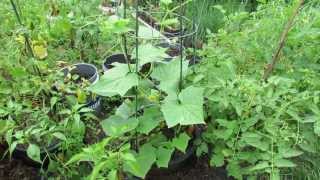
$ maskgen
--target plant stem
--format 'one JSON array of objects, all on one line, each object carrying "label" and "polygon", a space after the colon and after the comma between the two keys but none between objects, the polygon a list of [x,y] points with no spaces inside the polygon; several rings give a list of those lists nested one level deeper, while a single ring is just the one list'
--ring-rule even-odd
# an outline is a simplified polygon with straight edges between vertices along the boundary
[{"label": "plant stem", "polygon": [[[30,43],[29,37],[27,33],[23,33],[24,39],[25,37],[25,42],[28,53],[29,51],[29,56],[33,58],[34,56],[33,50],[31,46],[31,41]],[[21,14],[21,11],[19,7],[19,12],[18,11],[17,5],[12,1],[14,0],[10,0],[10,2],[14,11],[15,14],[18,21],[19,25],[23,27],[24,26],[21,20],[21,17],[19,13],[20,11]],[[37,65],[33,65],[33,71],[37,74],[38,74],[41,79],[43,79],[40,71]]]},{"label": "plant stem", "polygon": [[[27,49],[31,57],[34,57],[34,54],[32,49],[31,44],[29,40],[28,35],[25,33],[23,33],[23,37],[24,36]],[[20,17],[16,4],[12,1],[14,0],[10,0],[10,2],[13,8],[15,14],[18,21],[19,25],[23,26],[21,19],[21,15]]]},{"label": "plant stem", "polygon": [[271,63],[267,65],[267,69],[266,67],[263,77],[263,81],[267,81],[272,72],[275,67],[276,64],[279,59],[281,51],[283,48],[289,32],[293,25],[295,17],[298,15],[300,9],[303,5],[304,4],[304,0],[300,0],[298,4],[293,13],[289,19],[283,31],[279,42],[278,47],[275,52],[272,59]]}]

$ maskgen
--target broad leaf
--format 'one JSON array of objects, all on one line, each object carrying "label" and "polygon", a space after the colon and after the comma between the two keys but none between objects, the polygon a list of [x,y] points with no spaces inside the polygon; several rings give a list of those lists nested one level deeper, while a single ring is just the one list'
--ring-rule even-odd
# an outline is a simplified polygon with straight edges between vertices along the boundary
[{"label": "broad leaf", "polygon": [[190,138],[186,133],[183,133],[179,135],[179,137],[174,138],[172,141],[172,143],[173,147],[177,148],[179,151],[180,149],[180,151],[185,153],[186,149],[187,149]]},{"label": "broad leaf", "polygon": [[137,129],[137,131],[144,134],[148,134],[155,128],[159,125],[160,121],[160,119],[162,116],[160,109],[157,107],[153,107],[151,108],[145,109],[144,112],[143,116],[139,117],[139,125]]},{"label": "broad leaf", "polygon": [[[180,77],[180,60],[176,59],[166,64],[165,63],[161,64],[157,64],[157,65],[151,75],[151,77],[155,79],[160,81],[160,83],[159,88],[164,91],[171,97],[175,97],[177,94],[179,85]],[[188,64],[187,61],[183,61],[182,66],[182,76],[185,77],[188,68]]]},{"label": "broad leaf", "polygon": [[[163,60],[163,59],[168,57],[169,56],[165,53],[166,49],[164,48],[160,48],[156,47],[151,44],[143,44],[139,46],[139,65],[141,66],[145,64],[155,62],[159,62]],[[136,57],[136,50],[134,50],[132,56],[132,57]]]},{"label": "broad leaf", "polygon": [[125,119],[119,116],[115,115],[114,115],[103,121],[102,120],[101,125],[104,131],[108,136],[117,137],[122,135],[125,133],[130,131],[134,129],[138,126],[138,119],[134,118],[131,118]]},{"label": "broad leaf", "polygon": [[156,160],[156,149],[149,144],[145,144],[147,145],[143,145],[140,149],[139,154],[136,155],[136,161],[125,161],[124,164],[124,170],[129,172],[136,176],[141,178],[145,178],[146,175]]},{"label": "broad leaf", "polygon": [[99,81],[88,88],[91,91],[97,94],[102,96],[106,96],[110,97],[118,94],[122,96],[125,95],[126,92],[133,87],[138,85],[138,81],[139,81],[137,73],[133,73],[129,72],[129,69],[127,65],[123,64],[115,63],[116,65],[115,67],[111,69],[103,75]]},{"label": "broad leaf", "polygon": [[39,146],[38,146],[34,144],[30,144],[27,149],[27,153],[28,157],[35,161],[39,162],[40,163],[41,163],[40,154],[40,150]]},{"label": "broad leaf", "polygon": [[65,135],[60,132],[56,132],[52,134],[52,135],[61,140],[66,141],[67,140]]},{"label": "broad leaf", "polygon": [[169,128],[179,124],[181,125],[204,124],[203,105],[203,90],[204,89],[191,86],[181,91],[177,99],[172,99],[169,97],[166,98],[164,103],[161,108],[161,110],[164,114],[165,120]]},{"label": "broad leaf", "polygon": [[157,157],[156,163],[158,167],[168,168],[169,161],[171,160],[172,152],[173,154],[174,150],[173,148],[168,149],[163,147],[159,147],[156,151]]}]

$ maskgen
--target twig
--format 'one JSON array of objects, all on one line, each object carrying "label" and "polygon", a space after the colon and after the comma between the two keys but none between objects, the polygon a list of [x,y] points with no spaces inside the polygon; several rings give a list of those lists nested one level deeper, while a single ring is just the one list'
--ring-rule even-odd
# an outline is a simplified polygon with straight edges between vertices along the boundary
[{"label": "twig", "polygon": [[[13,1],[14,0],[10,0],[10,2],[13,8],[15,14],[18,21],[19,25],[23,26],[20,15],[19,13],[16,5]],[[34,57],[34,55],[33,51],[31,47],[31,43],[30,42],[27,34],[25,33],[23,33],[23,37],[24,35],[26,45],[31,57]]]},{"label": "twig", "polygon": [[283,31],[279,42],[278,47],[275,52],[272,58],[272,59],[271,63],[267,65],[267,69],[266,67],[263,77],[263,80],[266,81],[267,81],[273,70],[279,58],[281,50],[283,49],[285,42],[287,39],[288,34],[294,23],[294,20],[295,18],[298,14],[300,9],[303,5],[304,4],[304,0],[300,0],[298,4],[285,27],[284,31]]}]

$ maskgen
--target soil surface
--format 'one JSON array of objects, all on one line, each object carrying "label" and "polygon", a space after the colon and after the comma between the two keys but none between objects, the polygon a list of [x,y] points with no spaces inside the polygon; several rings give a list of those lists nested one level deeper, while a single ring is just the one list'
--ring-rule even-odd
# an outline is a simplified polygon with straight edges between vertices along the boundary
[{"label": "soil surface", "polygon": [[[208,158],[202,158],[198,159],[194,157],[187,162],[183,165],[177,169],[170,171],[166,169],[155,169],[150,172],[147,176],[146,180],[233,180],[230,178],[228,178],[224,169],[214,168],[210,168],[208,164]],[[39,175],[39,169],[29,166],[25,164],[20,160],[14,159],[10,160],[7,158],[2,159],[4,160],[0,160],[0,180],[39,180],[41,179]],[[4,154],[5,147],[0,144],[0,155]]]},{"label": "soil surface", "polygon": [[2,157],[3,153],[4,154],[6,148],[5,145],[0,144],[0,180],[35,180],[40,179],[39,175],[39,171],[37,168],[31,167],[25,164],[20,160],[12,159],[11,160],[7,157],[6,156],[3,160]]},{"label": "soil surface", "polygon": [[198,158],[193,157],[184,165],[178,169],[174,171],[170,171],[166,169],[156,169],[151,171],[147,176],[146,180],[232,180],[232,178],[230,178],[226,175],[226,171],[224,169],[220,168],[211,168],[208,163],[208,159],[204,157],[205,158],[196,159]]}]

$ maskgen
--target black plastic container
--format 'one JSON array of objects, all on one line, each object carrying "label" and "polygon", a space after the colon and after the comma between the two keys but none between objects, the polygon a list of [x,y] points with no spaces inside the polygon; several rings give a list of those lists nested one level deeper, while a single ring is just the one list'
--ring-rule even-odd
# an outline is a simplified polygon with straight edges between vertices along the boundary
[{"label": "black plastic container", "polygon": [[198,56],[194,56],[196,57],[190,57],[189,63],[189,67],[200,63],[202,59]]},{"label": "black plastic container", "polygon": [[[85,63],[81,63],[73,65],[74,68],[69,72],[69,68],[66,68],[62,69],[62,73],[63,72],[66,77],[68,73],[72,74],[76,74],[84,78],[90,82],[91,84],[95,84],[99,79],[99,76],[97,68],[94,65]],[[96,114],[100,114],[102,105],[101,104],[101,98],[99,97],[94,97],[96,98],[92,98],[89,100],[87,102],[84,106],[85,107],[90,108],[94,110]]]},{"label": "black plastic container", "polygon": [[165,48],[167,49],[166,52],[170,57],[163,59],[168,62],[177,57],[180,56],[181,50],[182,49],[183,51],[183,46],[181,49],[180,45],[175,43],[174,43],[163,42],[159,43],[155,45],[156,47]]},{"label": "black plastic container", "polygon": [[[121,53],[117,54],[114,54],[106,58],[102,66],[102,67],[104,71],[107,71],[115,66],[111,65],[116,62],[118,63],[127,64],[127,63],[126,59],[125,54]],[[129,62],[131,61],[131,57],[129,54],[128,57]]]},{"label": "black plastic container", "polygon": [[61,141],[57,140],[53,142],[47,147],[45,149],[44,147],[40,147],[40,157],[43,164],[39,164],[41,163],[35,161],[28,157],[27,152],[27,148],[17,145],[14,151],[13,152],[13,157],[21,160],[28,165],[31,166],[38,168],[42,167],[45,168],[48,166],[49,160],[47,156],[47,152],[50,153],[54,153],[58,151],[60,146]]},{"label": "black plastic container", "polygon": [[196,145],[195,147],[194,140],[195,140],[200,137],[202,132],[202,128],[199,126],[195,126],[194,132],[194,136],[189,142],[188,146],[186,150],[186,153],[177,155],[174,154],[172,159],[169,161],[168,170],[170,171],[174,171],[184,166],[187,161],[193,156],[196,150]]},{"label": "black plastic container", "polygon": [[76,74],[84,78],[93,84],[97,82],[99,80],[99,76],[97,68],[94,65],[85,63],[78,63],[71,66],[73,67],[69,73],[69,68],[66,68],[62,69],[62,73],[63,72],[66,77],[68,73],[72,74]]}]

